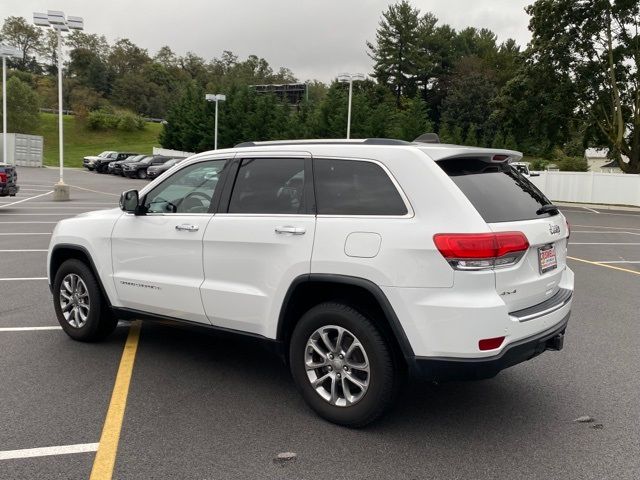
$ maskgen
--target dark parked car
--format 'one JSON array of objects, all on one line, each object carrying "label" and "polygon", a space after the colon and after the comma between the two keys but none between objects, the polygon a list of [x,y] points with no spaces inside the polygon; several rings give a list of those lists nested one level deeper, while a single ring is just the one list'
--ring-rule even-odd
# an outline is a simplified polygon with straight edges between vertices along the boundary
[{"label": "dark parked car", "polygon": [[19,186],[17,184],[17,172],[14,166],[3,163],[0,163],[0,197],[7,196],[15,196],[19,190]]},{"label": "dark parked car", "polygon": [[163,156],[157,155],[159,156],[151,156],[137,162],[127,163],[122,164],[123,173],[126,177],[145,179],[147,178],[147,168],[151,166],[161,165],[172,159],[172,157]]},{"label": "dark parked car", "polygon": [[184,160],[184,158],[174,158],[160,165],[152,165],[147,168],[147,176],[149,179],[153,179],[159,176],[170,168]]},{"label": "dark parked car", "polygon": [[111,162],[123,160],[129,157],[138,155],[137,153],[129,152],[116,152],[115,155],[111,155],[105,158],[97,158],[94,162],[94,170],[99,173],[107,173],[108,166]]},{"label": "dark parked car", "polygon": [[109,163],[107,171],[112,174],[124,176],[122,169],[122,165],[125,163],[132,163],[140,161],[152,155],[136,155],[127,158],[123,160],[120,160]]},{"label": "dark parked car", "polygon": [[96,160],[104,158],[116,158],[118,152],[112,151],[105,151],[95,156],[85,156],[83,159],[83,167],[84,167],[91,171],[94,170],[94,165]]}]

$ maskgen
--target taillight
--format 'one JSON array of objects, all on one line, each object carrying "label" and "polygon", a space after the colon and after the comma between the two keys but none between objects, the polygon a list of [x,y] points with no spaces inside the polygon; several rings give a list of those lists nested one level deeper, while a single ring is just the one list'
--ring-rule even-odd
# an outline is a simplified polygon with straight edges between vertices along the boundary
[{"label": "taillight", "polygon": [[498,233],[460,234],[434,234],[434,243],[440,252],[453,268],[460,270],[477,270],[511,266],[517,263],[529,247],[529,243],[525,235],[521,232],[496,232]]},{"label": "taillight", "polygon": [[5,183],[7,182],[7,174],[3,172],[1,173],[0,174],[0,182]]},{"label": "taillight", "polygon": [[500,336],[502,337],[497,337],[486,339],[479,340],[479,350],[485,351],[488,350],[493,350],[499,348],[502,344],[505,338],[504,336]]}]

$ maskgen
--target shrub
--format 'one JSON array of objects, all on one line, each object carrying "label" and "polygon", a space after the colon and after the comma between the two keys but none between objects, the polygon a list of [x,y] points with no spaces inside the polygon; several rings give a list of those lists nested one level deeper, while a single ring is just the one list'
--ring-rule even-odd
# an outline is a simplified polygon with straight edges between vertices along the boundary
[{"label": "shrub", "polygon": [[89,113],[87,119],[87,127],[94,130],[101,130],[118,129],[124,131],[142,130],[144,127],[144,120],[139,116],[129,112],[110,112],[104,109],[99,109]]}]

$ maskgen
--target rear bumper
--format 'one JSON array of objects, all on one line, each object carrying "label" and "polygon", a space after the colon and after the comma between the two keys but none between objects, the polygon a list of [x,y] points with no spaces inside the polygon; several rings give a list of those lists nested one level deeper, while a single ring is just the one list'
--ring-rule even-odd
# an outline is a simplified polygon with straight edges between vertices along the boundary
[{"label": "rear bumper", "polygon": [[477,380],[491,378],[506,368],[531,359],[548,350],[562,350],[564,337],[570,314],[568,312],[563,319],[556,325],[538,334],[511,343],[495,356],[480,358],[415,357],[412,365],[413,373],[428,380],[436,381],[459,380]]},{"label": "rear bumper", "polygon": [[14,196],[18,193],[19,189],[19,185],[12,185],[0,184],[0,196]]}]

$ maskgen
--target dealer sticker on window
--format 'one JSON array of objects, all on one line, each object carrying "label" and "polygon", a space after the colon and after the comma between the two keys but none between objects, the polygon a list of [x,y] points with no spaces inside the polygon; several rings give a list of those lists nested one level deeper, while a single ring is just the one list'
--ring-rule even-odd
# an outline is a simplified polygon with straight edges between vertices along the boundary
[{"label": "dealer sticker on window", "polygon": [[553,244],[549,244],[539,248],[538,250],[539,258],[539,269],[541,274],[543,274],[556,268],[557,268],[557,260],[556,255],[555,248]]}]

